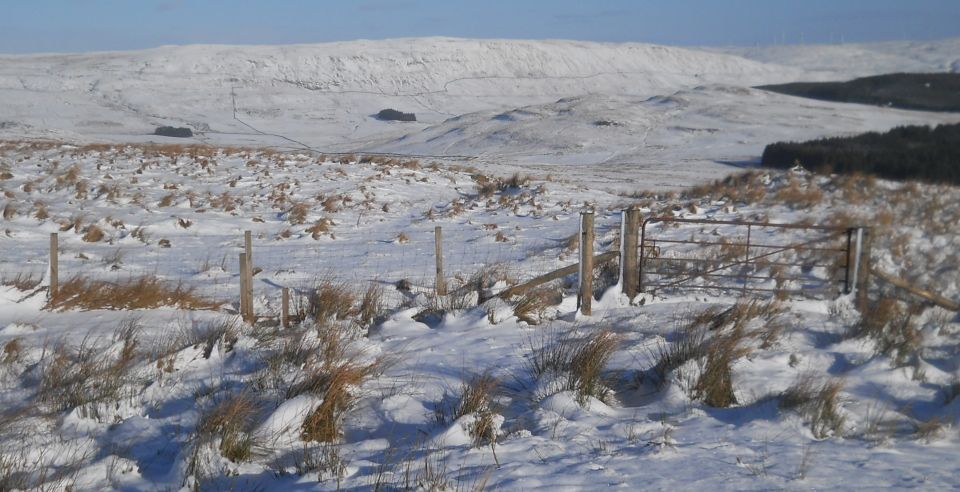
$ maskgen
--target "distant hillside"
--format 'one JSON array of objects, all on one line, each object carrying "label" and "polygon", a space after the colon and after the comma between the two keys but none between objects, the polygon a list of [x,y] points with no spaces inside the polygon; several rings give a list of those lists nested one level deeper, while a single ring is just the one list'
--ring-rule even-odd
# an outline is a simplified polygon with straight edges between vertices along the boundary
[{"label": "distant hillside", "polygon": [[799,143],[779,142],[766,146],[762,159],[762,166],[786,169],[798,162],[808,169],[840,173],[862,172],[889,179],[916,179],[929,182],[960,184],[960,124],[943,124],[933,129],[925,126],[908,126],[896,128],[886,133],[871,132],[853,137],[828,138]]},{"label": "distant hillside", "polygon": [[960,73],[899,73],[860,78],[845,82],[803,82],[761,86],[757,88],[785,94],[828,101],[869,104],[915,110],[936,111],[960,111]]}]

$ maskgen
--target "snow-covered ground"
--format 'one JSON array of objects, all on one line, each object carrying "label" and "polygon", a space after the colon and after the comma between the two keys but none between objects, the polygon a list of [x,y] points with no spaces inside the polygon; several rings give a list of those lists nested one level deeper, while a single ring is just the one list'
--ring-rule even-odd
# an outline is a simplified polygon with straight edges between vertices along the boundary
[{"label": "snow-covered ground", "polygon": [[[958,297],[958,191],[952,188],[782,173],[755,173],[733,183],[677,194],[613,194],[543,175],[481,197],[481,172],[446,163],[328,161],[304,154],[212,149],[78,147],[60,144],[4,144],[3,283],[12,284],[19,272],[38,281],[45,271],[49,232],[60,233],[60,278],[79,276],[120,282],[147,274],[196,289],[196,294],[227,302],[215,311],[190,311],[169,307],[128,311],[47,308],[44,284],[23,290],[7,285],[0,290],[1,478],[12,488],[73,486],[73,490],[266,489],[458,489],[733,488],[957,487],[959,326],[954,314],[921,306],[910,318],[894,317],[869,331],[849,299],[763,301],[752,305],[731,290],[665,292],[631,305],[614,287],[602,289],[592,317],[579,316],[570,284],[557,283],[555,303],[526,313],[515,307],[524,299],[478,301],[472,289],[438,302],[432,295],[434,225],[443,227],[447,276],[454,291],[484,267],[503,266],[484,275],[487,293],[575,261],[569,237],[577,231],[577,212],[585,202],[597,208],[597,252],[617,248],[620,209],[639,203],[645,215],[874,225],[873,260],[879,267],[953,298]],[[309,319],[289,330],[275,326],[281,286],[302,294],[324,282],[342,282],[360,298],[369,284],[383,286],[381,318]],[[305,423],[332,395],[325,389],[335,368],[361,368],[376,361],[379,367],[345,385],[347,395],[334,443],[304,441]],[[688,354],[670,366],[661,354],[689,339],[730,342],[728,407],[699,390],[702,374],[716,371],[707,352]],[[267,321],[251,328],[236,320],[239,254],[244,230],[253,230],[256,309]],[[553,347],[578,347],[593,335],[611,341],[595,386],[584,389],[564,360]],[[491,395],[458,414],[461,386],[486,373]],[[833,397],[793,407],[790,387],[805,380],[813,394],[835,381]],[[689,230],[657,227],[657,234],[686,240]],[[716,329],[697,328],[697,319],[729,319]],[[93,225],[104,232],[99,241],[84,241]],[[756,313],[730,316],[721,313],[731,306]],[[409,292],[393,287],[402,278],[411,283]],[[723,227],[709,234],[736,239]],[[484,434],[475,430],[478,421],[491,423]],[[855,484],[837,479],[856,474]]]},{"label": "snow-covered ground", "polygon": [[[960,120],[960,116],[812,101],[750,89],[761,83],[832,79],[901,70],[956,70],[956,41],[712,51],[641,45],[433,38],[283,47],[167,47],[138,52],[0,57],[0,436],[0,490],[369,490],[688,489],[957,488],[960,468],[960,319],[877,282],[871,286],[872,306],[861,315],[850,296],[794,296],[780,300],[743,298],[739,276],[720,289],[647,292],[631,302],[619,293],[615,269],[598,268],[592,317],[578,314],[573,274],[525,297],[487,298],[503,289],[576,262],[579,211],[596,209],[596,252],[618,249],[622,209],[637,205],[644,216],[871,226],[873,266],[951,299],[960,299],[960,192],[954,187],[756,170],[719,184],[695,186],[753,166],[766,142]],[[134,311],[47,306],[49,234],[58,232],[60,284],[79,278],[122,284],[150,277],[220,305],[204,311],[166,305]],[[773,262],[740,273],[773,287],[780,276],[805,278],[810,285],[835,280],[833,264],[802,253],[783,260],[805,266],[780,268]],[[735,227],[676,227],[662,223],[649,229],[660,239],[710,238],[722,245],[702,252],[713,261],[742,236]],[[238,320],[239,261],[246,229],[253,237],[255,327]],[[447,297],[434,297],[434,227],[442,228]],[[289,287],[304,321],[282,329],[277,322],[282,287]],[[380,122],[370,116],[386,107],[418,113],[417,123]],[[195,139],[169,139],[148,135],[161,124],[193,127]],[[799,242],[803,234],[758,227],[754,237]],[[402,157],[333,154],[365,150],[409,155]],[[126,292],[100,302],[121,304]],[[308,302],[319,285],[324,301]]]}]

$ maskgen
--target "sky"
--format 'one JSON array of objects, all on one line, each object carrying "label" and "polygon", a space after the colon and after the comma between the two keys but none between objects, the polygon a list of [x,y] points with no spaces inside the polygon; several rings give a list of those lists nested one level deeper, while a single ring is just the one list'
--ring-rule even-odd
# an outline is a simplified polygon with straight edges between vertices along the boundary
[{"label": "sky", "polygon": [[862,42],[905,39],[928,40],[960,36],[960,0],[507,0],[352,0],[0,0],[0,53],[71,52],[138,49],[175,44],[284,44],[406,37],[439,36],[482,38],[571,39],[607,42],[640,42],[688,46]]}]

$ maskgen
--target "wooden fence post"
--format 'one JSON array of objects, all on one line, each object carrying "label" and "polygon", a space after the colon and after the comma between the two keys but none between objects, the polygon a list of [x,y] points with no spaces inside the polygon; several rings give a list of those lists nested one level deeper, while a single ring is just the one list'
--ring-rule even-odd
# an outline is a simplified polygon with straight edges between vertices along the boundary
[{"label": "wooden fence post", "polygon": [[49,270],[49,286],[48,295],[51,302],[57,297],[59,288],[58,275],[58,233],[50,233]]},{"label": "wooden fence post", "polygon": [[436,271],[435,288],[437,296],[443,296],[447,295],[447,291],[446,284],[443,272],[442,245],[442,230],[440,226],[435,226],[435,251]]},{"label": "wooden fence post", "polygon": [[246,258],[248,271],[252,273],[253,260],[252,245],[252,238],[251,231],[247,230],[244,233],[244,251],[246,254]]},{"label": "wooden fence post", "polygon": [[639,281],[638,258],[639,210],[632,207],[625,210],[623,218],[621,245],[621,283],[622,292],[632,300],[638,293]]},{"label": "wooden fence post", "polygon": [[593,273],[593,253],[594,231],[594,212],[591,210],[581,212],[580,236],[579,249],[579,262],[580,266],[579,273],[579,286],[578,303],[581,314],[588,316],[592,314],[592,305],[593,289],[592,285]]},{"label": "wooden fence post", "polygon": [[240,309],[239,309],[241,317],[245,322],[250,322],[252,317],[251,314],[249,292],[247,285],[248,281],[249,267],[247,260],[246,253],[240,253],[239,257],[240,275]]},{"label": "wooden fence post", "polygon": [[244,249],[246,254],[247,270],[247,284],[248,314],[252,321],[254,316],[253,307],[253,282],[252,278],[254,274],[252,240],[251,231],[247,230],[244,233]]},{"label": "wooden fence post", "polygon": [[281,325],[285,328],[290,327],[289,314],[289,288],[283,286],[282,291],[281,321]]},{"label": "wooden fence post", "polygon": [[871,266],[870,263],[871,237],[870,228],[857,228],[857,243],[858,251],[854,270],[855,274],[856,290],[856,304],[857,308],[861,313],[865,313],[868,307],[868,301],[869,279]]}]

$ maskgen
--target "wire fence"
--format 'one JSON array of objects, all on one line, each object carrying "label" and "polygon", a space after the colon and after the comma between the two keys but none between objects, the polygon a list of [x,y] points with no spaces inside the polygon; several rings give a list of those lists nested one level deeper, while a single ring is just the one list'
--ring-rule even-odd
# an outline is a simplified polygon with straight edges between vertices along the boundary
[{"label": "wire fence", "polygon": [[[361,290],[367,282],[377,282],[387,286],[403,282],[420,290],[433,290],[436,278],[435,227],[441,226],[443,274],[452,289],[464,284],[477,272],[494,266],[514,285],[577,262],[578,213],[565,216],[549,217],[510,217],[509,223],[478,223],[468,220],[421,221],[406,225],[401,234],[394,228],[337,226],[330,234],[315,238],[307,234],[284,237],[266,232],[252,232],[253,297],[260,303],[279,299],[283,287],[302,293],[321,281],[342,282]],[[197,295],[236,304],[240,296],[240,254],[245,252],[244,230],[225,232],[172,230],[153,231],[151,236],[139,235],[133,230],[103,242],[85,242],[80,235],[72,232],[58,232],[56,259],[59,284],[74,278],[120,284],[142,277],[150,277],[191,288]],[[49,285],[51,252],[41,247],[6,248],[0,260],[0,272],[6,282],[19,277],[40,280]],[[614,234],[619,234],[619,211],[598,215],[598,231],[597,250],[612,245]],[[46,236],[34,232],[29,238],[19,238],[25,244],[45,244]]]},{"label": "wire fence", "polygon": [[[0,267],[5,283],[14,278],[42,279],[49,285],[50,265],[55,263],[59,283],[75,278],[121,284],[147,276],[190,288],[198,296],[240,306],[241,292],[250,292],[253,304],[271,309],[278,304],[284,287],[296,293],[307,293],[322,282],[344,283],[359,293],[371,282],[387,286],[405,285],[408,291],[432,293],[437,286],[438,264],[436,227],[441,230],[442,279],[451,291],[465,285],[479,272],[495,267],[505,289],[579,263],[580,214],[572,213],[564,216],[540,217],[512,217],[502,224],[450,219],[407,222],[402,232],[391,226],[338,226],[327,235],[277,235],[263,231],[250,233],[250,249],[246,250],[245,230],[222,233],[180,230],[155,231],[157,238],[131,232],[103,242],[86,242],[76,233],[59,234],[55,253],[38,248],[5,248]],[[658,219],[660,224],[646,232],[636,251],[618,253],[640,258],[640,291],[701,288],[719,292],[735,291],[789,294],[791,287],[805,297],[815,292],[831,297],[842,280],[847,290],[860,276],[850,272],[852,253],[849,233],[836,238],[836,246],[812,248],[794,244],[810,226],[773,227],[758,223],[741,238],[746,223],[682,219]],[[594,214],[593,254],[619,250],[626,214],[619,210]],[[249,250],[252,270],[251,285],[244,290],[240,257]],[[385,289],[385,302],[395,305],[406,298],[397,289]],[[767,252],[777,240],[785,241],[779,256],[770,258]],[[822,258],[821,249],[830,249],[830,258]],[[35,232],[31,244],[43,237]]]}]

